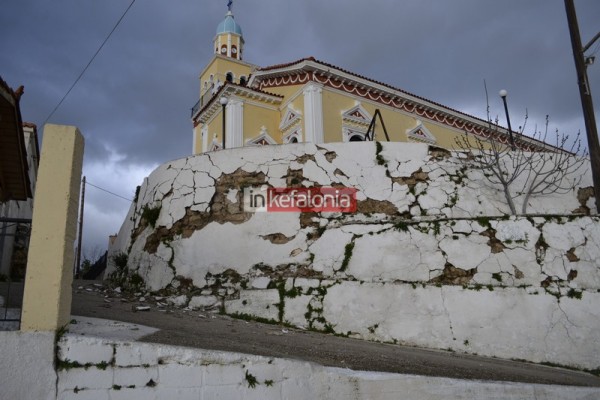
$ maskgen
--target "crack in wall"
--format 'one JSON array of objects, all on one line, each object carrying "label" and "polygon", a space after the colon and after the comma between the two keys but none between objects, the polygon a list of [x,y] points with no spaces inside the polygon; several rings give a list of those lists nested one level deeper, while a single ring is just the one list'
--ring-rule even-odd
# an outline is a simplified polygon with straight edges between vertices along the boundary
[{"label": "crack in wall", "polygon": [[440,291],[440,296],[442,301],[442,305],[444,309],[444,311],[448,320],[449,327],[451,335],[453,340],[456,340],[456,337],[454,333],[452,322],[450,314],[446,305],[446,302],[444,294],[444,288],[440,288],[439,293]]}]

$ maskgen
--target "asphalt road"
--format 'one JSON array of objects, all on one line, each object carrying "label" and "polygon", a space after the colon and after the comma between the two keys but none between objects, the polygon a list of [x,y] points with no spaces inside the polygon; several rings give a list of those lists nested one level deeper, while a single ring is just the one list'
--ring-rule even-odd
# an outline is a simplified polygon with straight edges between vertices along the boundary
[{"label": "asphalt road", "polygon": [[397,345],[383,344],[287,328],[280,326],[238,320],[213,313],[166,308],[162,311],[151,301],[144,304],[152,306],[149,311],[133,311],[133,307],[141,304],[137,300],[118,298],[116,294],[106,294],[88,282],[76,281],[73,288],[83,287],[73,292],[72,315],[109,319],[140,324],[161,329],[156,333],[143,337],[141,341],[206,349],[228,351],[259,355],[303,360],[329,366],[369,371],[378,371],[453,378],[600,387],[600,377],[586,373],[528,363],[502,360],[443,351],[421,349]]}]

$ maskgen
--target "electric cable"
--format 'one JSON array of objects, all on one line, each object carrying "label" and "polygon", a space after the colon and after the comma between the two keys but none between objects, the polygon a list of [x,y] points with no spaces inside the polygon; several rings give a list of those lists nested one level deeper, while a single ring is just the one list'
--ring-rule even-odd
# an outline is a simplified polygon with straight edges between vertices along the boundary
[{"label": "electric cable", "polygon": [[104,46],[121,22],[125,16],[134,4],[136,0],[132,0],[129,5],[110,32],[87,64],[71,86],[65,94],[45,120],[42,126],[45,125],[58,109],[83,76]]}]

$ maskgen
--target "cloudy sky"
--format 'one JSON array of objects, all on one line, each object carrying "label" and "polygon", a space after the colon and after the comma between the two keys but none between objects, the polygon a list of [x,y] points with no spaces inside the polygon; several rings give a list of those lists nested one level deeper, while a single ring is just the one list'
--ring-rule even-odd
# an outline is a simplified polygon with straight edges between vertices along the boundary
[{"label": "cloudy sky", "polygon": [[[563,0],[236,0],[232,10],[246,37],[245,60],[263,66],[282,63],[311,56],[485,119],[486,113],[484,78],[489,89],[491,114],[505,124],[499,89],[507,89],[513,128],[521,124],[527,108],[530,126],[543,123],[547,113],[551,118],[551,129],[573,134],[584,127]],[[48,122],[79,126],[86,139],[84,174],[91,183],[131,199],[142,179],[160,163],[190,155],[192,143],[190,109],[199,97],[198,75],[211,57],[214,31],[226,12],[226,0],[137,0],[74,90]],[[2,0],[0,19],[0,74],[11,87],[26,86],[21,103],[23,119],[41,126],[133,0]],[[87,188],[83,253],[97,247],[106,248],[107,236],[119,230],[130,203],[92,187]],[[600,29],[600,0],[575,0],[583,42],[587,43]],[[600,53],[598,62],[588,69],[597,109],[600,102]],[[600,39],[588,52],[589,56],[600,49]]]}]

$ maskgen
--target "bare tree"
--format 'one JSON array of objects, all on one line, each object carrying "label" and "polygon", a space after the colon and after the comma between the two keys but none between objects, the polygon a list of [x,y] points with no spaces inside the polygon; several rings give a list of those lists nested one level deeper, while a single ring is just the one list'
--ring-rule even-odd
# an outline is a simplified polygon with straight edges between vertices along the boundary
[{"label": "bare tree", "polygon": [[[517,200],[521,199],[522,203],[520,209],[521,214],[526,214],[529,201],[532,196],[548,195],[555,193],[566,193],[573,190],[580,183],[582,174],[580,170],[585,167],[587,159],[587,153],[582,153],[580,133],[572,140],[567,136],[556,131],[555,142],[551,145],[547,143],[549,117],[546,117],[544,133],[538,132],[536,127],[532,138],[522,136],[527,120],[526,115],[524,125],[520,128],[515,140],[514,151],[504,136],[496,128],[496,133],[487,138],[482,138],[464,135],[457,138],[456,143],[459,149],[466,152],[468,156],[464,160],[471,167],[481,170],[486,178],[492,185],[500,187],[512,215],[517,215]],[[496,119],[495,126],[499,127]]]}]

